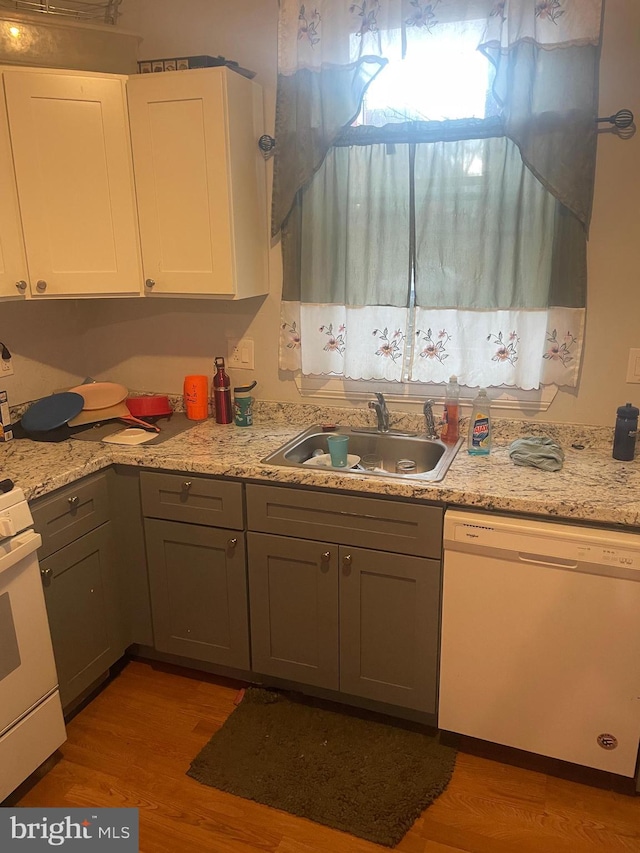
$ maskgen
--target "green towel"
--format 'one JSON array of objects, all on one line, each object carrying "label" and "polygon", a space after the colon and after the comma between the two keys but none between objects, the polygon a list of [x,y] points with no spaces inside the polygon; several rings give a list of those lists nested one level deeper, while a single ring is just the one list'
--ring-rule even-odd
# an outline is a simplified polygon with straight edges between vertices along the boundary
[{"label": "green towel", "polygon": [[564,452],[560,446],[547,436],[528,436],[514,441],[509,445],[509,453],[515,464],[536,467],[548,471],[556,471],[562,468],[564,457]]}]

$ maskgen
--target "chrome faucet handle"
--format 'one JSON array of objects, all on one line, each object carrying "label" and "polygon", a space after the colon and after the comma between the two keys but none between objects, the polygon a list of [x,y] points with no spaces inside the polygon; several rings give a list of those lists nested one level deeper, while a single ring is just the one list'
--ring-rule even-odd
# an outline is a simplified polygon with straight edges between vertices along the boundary
[{"label": "chrome faucet handle", "polygon": [[390,417],[383,394],[379,392],[374,393],[378,401],[370,401],[367,407],[376,411],[378,423],[377,428],[379,432],[388,432],[389,430]]},{"label": "chrome faucet handle", "polygon": [[368,408],[376,412],[377,420],[377,427],[378,431],[382,431],[382,413],[380,403],[376,401],[368,401]]},{"label": "chrome faucet handle", "polygon": [[436,430],[433,412],[434,400],[426,400],[423,406],[423,411],[425,419],[425,433],[427,438],[432,439],[436,439],[439,437]]}]

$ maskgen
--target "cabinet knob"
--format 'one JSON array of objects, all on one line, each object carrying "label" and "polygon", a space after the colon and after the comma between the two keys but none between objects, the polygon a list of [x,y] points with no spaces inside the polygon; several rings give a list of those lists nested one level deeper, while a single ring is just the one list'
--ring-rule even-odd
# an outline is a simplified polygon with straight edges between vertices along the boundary
[{"label": "cabinet knob", "polygon": [[321,562],[325,563],[330,561],[331,556],[331,552],[330,551],[326,551],[321,554]]},{"label": "cabinet knob", "polygon": [[36,287],[39,292],[43,292],[46,290],[47,286],[47,282],[44,280],[38,280],[36,283]]},{"label": "cabinet knob", "polygon": [[182,485],[183,490],[185,491],[189,491],[192,485],[192,481],[184,481]]},{"label": "cabinet knob", "polygon": [[70,507],[75,508],[79,505],[79,497],[77,496],[73,496],[68,498],[68,502],[70,506]]},{"label": "cabinet knob", "polygon": [[16,282],[16,288],[21,292],[25,292],[27,288],[27,282],[24,280],[20,280]]},{"label": "cabinet knob", "polygon": [[53,573],[51,568],[42,568],[41,566],[40,571],[42,579],[48,585],[52,579]]},{"label": "cabinet knob", "polygon": [[345,574],[348,574],[350,571],[352,563],[352,557],[350,554],[346,554],[343,558],[343,569]]},{"label": "cabinet knob", "polygon": [[229,539],[227,544],[228,544],[229,549],[233,549],[237,546],[238,540],[236,537]]},{"label": "cabinet knob", "polygon": [[155,285],[156,284],[155,280],[151,279],[146,279],[145,282],[145,286],[150,289],[152,289]]}]

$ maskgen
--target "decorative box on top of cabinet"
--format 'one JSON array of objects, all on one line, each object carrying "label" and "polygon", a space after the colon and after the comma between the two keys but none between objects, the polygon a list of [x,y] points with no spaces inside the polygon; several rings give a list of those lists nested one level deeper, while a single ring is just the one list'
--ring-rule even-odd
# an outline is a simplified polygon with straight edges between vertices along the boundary
[{"label": "decorative box on top of cabinet", "polygon": [[[132,162],[124,76],[82,72],[2,67],[5,106],[0,115],[0,169],[3,191],[0,201],[4,266],[3,275],[12,270],[2,287],[3,296],[23,295],[31,298],[140,295],[142,283]],[[7,157],[6,144],[10,138],[14,162]],[[16,234],[16,223],[21,223],[22,233]],[[16,206],[16,187],[20,214]]]},{"label": "decorative box on top of cabinet", "polygon": [[265,128],[262,90],[256,83],[225,67],[136,75],[129,78],[128,94],[145,286],[147,296],[192,296],[240,299],[268,293],[268,234],[266,192],[266,165],[257,143]]}]

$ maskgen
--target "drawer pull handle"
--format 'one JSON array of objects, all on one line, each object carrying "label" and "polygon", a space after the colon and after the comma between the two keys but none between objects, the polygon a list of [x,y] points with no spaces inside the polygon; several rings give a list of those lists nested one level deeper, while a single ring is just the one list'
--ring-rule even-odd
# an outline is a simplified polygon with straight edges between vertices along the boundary
[{"label": "drawer pull handle", "polygon": [[185,491],[189,491],[192,485],[192,481],[184,481],[182,485],[183,490]]},{"label": "drawer pull handle", "polygon": [[331,552],[330,551],[326,551],[321,554],[321,561],[325,563],[330,561],[331,556]]},{"label": "drawer pull handle", "polygon": [[235,537],[228,540],[228,546],[230,549],[234,549],[237,545],[238,541],[239,540]]},{"label": "drawer pull handle", "polygon": [[76,508],[78,506],[79,502],[79,497],[77,496],[73,496],[68,498],[68,502],[69,504],[72,508]]},{"label": "drawer pull handle", "polygon": [[41,566],[40,571],[42,579],[48,583],[52,580],[53,573],[51,568],[42,568]]}]

